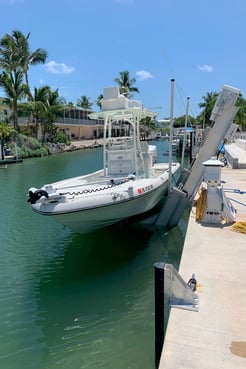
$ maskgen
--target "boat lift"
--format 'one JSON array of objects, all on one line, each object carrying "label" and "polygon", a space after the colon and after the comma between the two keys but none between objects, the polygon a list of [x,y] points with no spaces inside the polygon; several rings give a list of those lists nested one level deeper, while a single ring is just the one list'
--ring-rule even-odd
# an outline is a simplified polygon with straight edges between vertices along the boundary
[{"label": "boat lift", "polygon": [[155,221],[155,225],[170,229],[176,226],[181,218],[185,210],[191,206],[195,196],[202,182],[204,173],[204,167],[202,163],[208,160],[215,155],[218,148],[222,141],[230,136],[230,131],[234,129],[233,120],[238,110],[235,104],[241,90],[230,86],[224,85],[217,99],[210,118],[211,122],[211,126],[206,138],[190,169],[183,169],[179,182],[177,186],[172,187],[160,213]]}]

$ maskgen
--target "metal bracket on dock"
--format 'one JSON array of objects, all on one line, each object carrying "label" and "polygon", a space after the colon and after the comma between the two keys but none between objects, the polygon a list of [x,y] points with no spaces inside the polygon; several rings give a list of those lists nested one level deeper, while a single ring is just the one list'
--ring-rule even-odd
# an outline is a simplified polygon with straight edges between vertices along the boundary
[{"label": "metal bracket on dock", "polygon": [[176,304],[181,301],[171,300],[170,301],[170,307],[175,308],[186,310],[198,312],[199,310],[199,300],[198,296],[197,298],[194,297],[192,306],[191,304],[185,304],[181,302],[180,304]]},{"label": "metal bracket on dock", "polygon": [[183,309],[193,311],[199,311],[199,298],[190,287],[183,279],[177,271],[172,264],[165,264],[164,271],[164,285],[165,291],[168,295],[169,299],[169,306],[175,308]]},{"label": "metal bracket on dock", "polygon": [[163,346],[164,338],[164,332],[167,325],[170,307],[188,310],[191,311],[198,311],[199,306],[198,301],[199,303],[198,297],[194,292],[196,286],[196,282],[193,276],[188,283],[183,280],[172,264],[167,264],[163,262],[157,262],[154,264],[155,274],[155,344],[156,366],[158,366]]},{"label": "metal bracket on dock", "polygon": [[157,277],[156,281],[158,284],[158,280],[163,280],[160,287],[162,289],[163,299],[168,306],[175,308],[188,310],[193,311],[199,311],[199,298],[192,288],[184,280],[177,271],[172,264],[168,264],[161,262],[157,262],[159,263],[155,263],[155,269],[159,275],[159,279]]}]

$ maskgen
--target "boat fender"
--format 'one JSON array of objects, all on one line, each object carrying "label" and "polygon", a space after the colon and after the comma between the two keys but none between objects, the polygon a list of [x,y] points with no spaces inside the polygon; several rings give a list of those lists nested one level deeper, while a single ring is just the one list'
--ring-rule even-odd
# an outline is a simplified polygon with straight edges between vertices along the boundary
[{"label": "boat fender", "polygon": [[31,204],[35,204],[37,200],[39,200],[41,197],[46,196],[44,197],[49,198],[49,196],[47,192],[43,190],[40,189],[33,192],[30,188],[29,192],[29,196],[27,201],[31,203]]},{"label": "boat fender", "polygon": [[194,292],[196,291],[197,283],[195,276],[195,274],[192,274],[192,276],[189,280],[187,284],[192,290]]}]

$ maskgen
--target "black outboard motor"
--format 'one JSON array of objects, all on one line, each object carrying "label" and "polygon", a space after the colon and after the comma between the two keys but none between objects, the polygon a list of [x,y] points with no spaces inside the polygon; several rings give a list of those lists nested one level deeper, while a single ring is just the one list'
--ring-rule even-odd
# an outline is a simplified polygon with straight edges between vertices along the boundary
[{"label": "black outboard motor", "polygon": [[48,193],[46,191],[39,189],[34,191],[30,189],[28,193],[29,196],[27,202],[30,202],[31,204],[35,204],[37,200],[39,200],[42,196],[46,196],[44,197],[49,198]]}]

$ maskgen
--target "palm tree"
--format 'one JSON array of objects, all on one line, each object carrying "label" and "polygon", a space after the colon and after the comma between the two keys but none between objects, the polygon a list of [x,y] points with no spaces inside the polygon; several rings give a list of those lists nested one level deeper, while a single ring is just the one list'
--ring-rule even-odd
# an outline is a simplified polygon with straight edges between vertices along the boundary
[{"label": "palm tree", "polygon": [[203,123],[205,125],[210,125],[210,117],[214,106],[217,98],[218,97],[218,93],[216,92],[210,92],[212,93],[207,93],[207,95],[202,97],[204,101],[198,104],[200,108],[203,108],[203,111],[199,114],[199,118]]},{"label": "palm tree", "polygon": [[118,84],[120,88],[120,93],[124,95],[125,97],[129,98],[133,96],[130,92],[134,92],[139,93],[139,92],[138,88],[132,86],[136,81],[136,79],[134,78],[130,79],[129,72],[130,71],[123,71],[121,72],[120,73],[120,78],[115,78],[115,82],[118,83]]},{"label": "palm tree", "polygon": [[15,42],[13,38],[13,37],[8,34],[7,34],[2,38],[0,40],[0,68],[8,72],[16,71],[19,64],[18,54],[16,48]]},{"label": "palm tree", "polygon": [[4,103],[10,107],[13,112],[12,115],[11,119],[13,120],[14,125],[14,129],[18,131],[18,116],[17,112],[18,108],[18,101],[25,97],[27,97],[26,96],[28,92],[28,87],[24,84],[23,83],[23,73],[19,70],[17,70],[13,72],[7,72],[3,71],[0,75],[0,85],[3,89],[7,97],[3,99]]},{"label": "palm tree", "polygon": [[79,107],[80,107],[85,110],[91,110],[92,106],[93,106],[93,102],[90,101],[90,98],[84,95],[82,96],[77,100],[77,104],[75,104]]},{"label": "palm tree", "polygon": [[157,129],[156,127],[157,121],[152,118],[148,116],[146,117],[141,119],[140,122],[140,130],[142,133],[144,138],[149,135],[150,132]]},{"label": "palm tree", "polygon": [[31,99],[32,97],[29,82],[28,75],[29,65],[44,64],[46,60],[48,55],[47,51],[41,48],[36,49],[35,51],[31,51],[29,45],[29,41],[30,33],[28,33],[26,37],[22,32],[18,30],[13,30],[12,35],[6,34],[0,41],[0,65],[4,70],[11,71],[15,71],[20,68],[25,78],[25,82],[28,87],[28,94]]},{"label": "palm tree", "polygon": [[43,127],[43,141],[47,133],[49,134],[51,140],[54,140],[53,139],[56,134],[57,126],[56,128],[54,124],[56,121],[58,116],[62,116],[65,104],[65,99],[59,96],[58,88],[52,92],[50,88],[48,88],[47,95],[48,98],[46,104],[46,110],[45,119]]},{"label": "palm tree", "polygon": [[32,120],[34,121],[35,125],[35,137],[38,138],[39,125],[44,119],[46,112],[46,105],[48,98],[48,92],[51,88],[48,86],[44,86],[40,88],[34,88],[34,90],[33,99],[27,102],[25,102],[19,105],[19,111],[20,111],[22,115],[29,115]]},{"label": "palm tree", "polygon": [[246,128],[246,100],[243,98],[241,93],[240,92],[236,105],[237,105],[239,109],[235,117],[234,122],[236,124],[244,131]]},{"label": "palm tree", "polygon": [[48,132],[50,135],[54,134],[54,123],[59,115],[61,115],[64,107],[65,101],[63,98],[59,97],[58,89],[52,92],[50,86],[43,86],[40,88],[34,88],[34,92],[33,99],[27,102],[20,104],[20,110],[23,116],[28,114],[35,122],[35,137],[38,138],[39,127],[40,123],[43,127],[42,132],[42,140]]},{"label": "palm tree", "polygon": [[[180,116],[176,118],[175,118],[173,126],[175,127],[173,128],[178,128],[186,126],[185,125],[185,121],[186,117],[187,116],[183,115],[181,116]],[[189,122],[187,122],[189,126],[193,126],[195,124],[196,120],[195,118],[189,115],[188,114],[187,121]]]},{"label": "palm tree", "polygon": [[97,99],[95,103],[96,103],[96,104],[100,109],[101,111],[102,106],[101,101],[103,98],[103,94],[100,94]]}]

